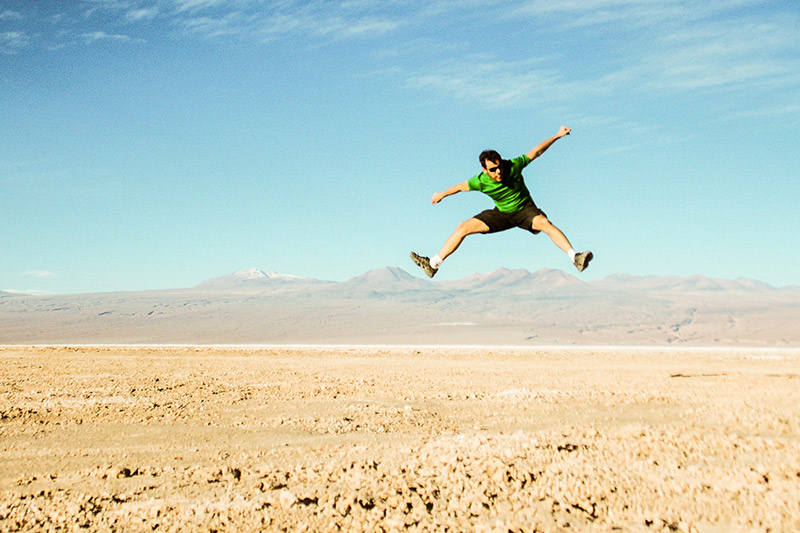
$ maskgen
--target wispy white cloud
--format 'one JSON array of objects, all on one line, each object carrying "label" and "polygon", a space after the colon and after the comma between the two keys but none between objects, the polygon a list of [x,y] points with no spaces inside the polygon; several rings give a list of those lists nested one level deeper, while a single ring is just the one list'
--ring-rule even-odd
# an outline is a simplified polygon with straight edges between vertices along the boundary
[{"label": "wispy white cloud", "polygon": [[[310,46],[352,39],[367,39],[395,32],[404,22],[401,14],[409,8],[390,0],[370,2],[351,1],[335,2],[324,0],[275,0],[268,2],[251,2],[244,0],[82,0],[61,12],[43,15],[54,30],[40,33],[37,38],[40,47],[53,50],[79,43],[91,43],[103,40],[135,42],[136,28],[157,20],[182,30],[185,35],[219,39],[227,37],[243,41],[266,43],[287,39],[302,40]],[[12,53],[26,46],[31,40],[25,33],[14,28],[9,28],[0,35],[0,45],[5,53]],[[24,15],[15,11],[6,10],[0,15],[4,21],[23,19]]]},{"label": "wispy white cloud", "polygon": [[227,3],[224,0],[173,0],[176,7],[179,12],[189,11],[207,8]]},{"label": "wispy white cloud", "polygon": [[45,270],[35,270],[33,271],[26,271],[21,273],[22,276],[29,277],[39,278],[41,279],[58,277],[55,273]]},{"label": "wispy white cloud", "polygon": [[0,20],[6,28],[0,28],[0,54],[10,55],[18,53],[30,45],[31,40],[30,36],[24,29],[17,27],[25,17],[22,13],[12,10],[5,10],[0,13]]},{"label": "wispy white cloud", "polygon": [[17,53],[26,47],[27,47],[30,42],[30,37],[23,31],[5,31],[0,33],[0,52],[7,54],[13,54]]},{"label": "wispy white cloud", "polygon": [[10,10],[5,10],[0,13],[0,20],[21,20],[24,18],[22,14],[16,11]]},{"label": "wispy white cloud", "polygon": [[349,20],[342,18],[335,20],[329,20],[324,23],[316,26],[315,32],[320,35],[334,35],[336,38],[345,39],[353,37],[381,35],[394,31],[401,24],[396,21],[367,17],[361,19],[353,20]]},{"label": "wispy white cloud", "polygon": [[156,7],[152,7],[148,8],[143,8],[133,9],[126,12],[125,16],[127,20],[132,21],[140,21],[155,18],[159,13],[159,9]]},{"label": "wispy white cloud", "polygon": [[156,17],[160,11],[156,5],[139,5],[139,0],[80,0],[79,2],[59,4],[59,10],[37,9],[35,5],[21,13],[9,10],[0,13],[0,53],[11,53],[64,50],[82,44],[90,44],[100,41],[112,41],[134,43],[144,41],[128,33],[131,26]]},{"label": "wispy white cloud", "polygon": [[711,0],[700,3],[671,0],[656,2],[648,0],[565,0],[558,2],[522,2],[515,11],[515,16],[541,17],[562,31],[572,28],[602,27],[605,42],[619,41],[620,67],[606,72],[602,78],[606,83],[618,82],[634,88],[681,90],[694,90],[700,88],[727,88],[757,83],[796,85],[800,79],[800,34],[797,29],[800,19],[796,13],[759,15],[752,11],[763,3],[756,0]]},{"label": "wispy white cloud", "polygon": [[579,122],[573,130],[580,134],[582,130],[592,130],[595,136],[615,140],[611,143],[605,143],[588,154],[587,157],[598,158],[605,158],[625,153],[640,153],[658,147],[658,150],[665,150],[672,146],[687,142],[693,138],[692,134],[677,134],[666,131],[660,123],[647,122],[643,123],[621,115],[594,115],[579,116]]},{"label": "wispy white cloud", "polygon": [[722,117],[723,120],[731,120],[768,118],[781,117],[784,121],[788,117],[793,117],[795,121],[800,119],[800,103],[790,103],[779,105],[771,105],[756,109],[750,109],[733,111]]},{"label": "wispy white cloud", "polygon": [[80,0],[80,6],[84,7],[83,16],[88,19],[98,12],[123,12],[131,8],[136,2],[136,0]]},{"label": "wispy white cloud", "polygon": [[436,90],[450,97],[494,107],[517,105],[544,97],[548,101],[580,96],[616,93],[625,94],[671,93],[701,89],[727,91],[783,88],[798,93],[800,84],[800,15],[791,12],[754,15],[752,8],[760,3],[754,0],[712,0],[698,4],[679,0],[567,0],[548,2],[526,0],[506,8],[507,18],[517,24],[526,19],[543,33],[563,41],[572,32],[589,45],[594,40],[608,52],[593,64],[591,72],[567,72],[556,60],[536,66],[537,57],[523,57],[512,63],[489,58],[478,64],[452,57],[446,64],[405,73],[407,82],[412,87]]},{"label": "wispy white cloud", "polygon": [[794,85],[800,83],[800,34],[772,21],[764,22],[753,22],[737,20],[711,23],[662,36],[659,40],[660,47],[644,57],[643,63],[649,65],[655,77],[651,79],[650,85],[681,89],[762,85]]},{"label": "wispy white cloud", "polygon": [[721,13],[761,4],[762,0],[708,0],[700,3],[683,0],[663,0],[655,2],[651,0],[562,0],[558,2],[544,2],[537,0],[524,0],[508,11],[512,17],[526,16],[546,18],[559,32],[571,28],[585,28],[597,26],[613,26],[616,32],[638,31],[644,28],[657,29],[661,31],[717,16]]},{"label": "wispy white cloud", "polygon": [[487,58],[475,57],[451,61],[407,75],[406,81],[409,86],[419,89],[433,90],[455,100],[480,102],[488,107],[499,108],[515,105],[534,99],[551,101],[566,97],[571,89],[556,71],[537,65],[541,61],[533,60],[518,62],[492,61]]},{"label": "wispy white cloud", "polygon": [[232,12],[220,17],[199,16],[187,18],[182,21],[184,27],[187,32],[200,34],[206,37],[213,38],[224,36],[237,36],[241,37],[249,32],[245,21],[240,13],[236,12]]},{"label": "wispy white cloud", "polygon": [[414,69],[402,68],[384,69],[384,75],[404,77],[406,85],[415,88],[441,94],[445,97],[494,109],[564,104],[589,99],[595,100],[617,92],[623,80],[604,74],[594,79],[567,74],[561,67],[564,58],[558,55],[521,58],[514,60],[500,60],[486,54],[461,57],[451,53],[452,58]]},{"label": "wispy white cloud", "polygon": [[[315,41],[327,41],[331,42],[348,39],[377,37],[394,31],[403,24],[400,20],[359,12],[351,12],[331,3],[312,3],[296,5],[291,1],[283,4],[272,4],[270,9],[255,10],[244,6],[236,10],[217,9],[214,13],[192,14],[178,13],[177,20],[187,32],[213,38],[224,36],[232,36],[242,40],[250,40],[265,43],[291,38],[308,39],[309,45]],[[195,5],[195,11],[200,9]]]},{"label": "wispy white cloud", "polygon": [[82,37],[88,42],[92,42],[105,40],[120,41],[130,41],[131,39],[128,35],[114,34],[109,34],[103,31],[95,31],[91,32],[82,34]]}]

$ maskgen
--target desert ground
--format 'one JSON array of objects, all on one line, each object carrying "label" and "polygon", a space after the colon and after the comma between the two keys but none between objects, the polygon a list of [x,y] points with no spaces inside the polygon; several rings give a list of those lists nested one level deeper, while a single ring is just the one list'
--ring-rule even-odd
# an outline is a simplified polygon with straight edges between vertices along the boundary
[{"label": "desert ground", "polygon": [[44,346],[0,346],[0,530],[401,531],[800,531],[800,351],[743,349],[408,347]]}]

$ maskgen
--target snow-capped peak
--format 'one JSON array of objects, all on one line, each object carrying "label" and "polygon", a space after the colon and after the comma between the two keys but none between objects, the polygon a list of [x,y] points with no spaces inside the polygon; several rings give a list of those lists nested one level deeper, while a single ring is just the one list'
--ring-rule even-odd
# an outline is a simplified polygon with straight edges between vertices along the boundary
[{"label": "snow-capped peak", "polygon": [[306,279],[301,277],[288,274],[281,274],[273,271],[265,272],[256,268],[250,268],[233,273],[230,277],[240,280],[258,280],[263,279],[291,281],[294,281]]},{"label": "snow-capped peak", "polygon": [[259,279],[273,277],[258,269],[254,268],[250,268],[236,272],[231,276],[238,279],[247,280]]}]

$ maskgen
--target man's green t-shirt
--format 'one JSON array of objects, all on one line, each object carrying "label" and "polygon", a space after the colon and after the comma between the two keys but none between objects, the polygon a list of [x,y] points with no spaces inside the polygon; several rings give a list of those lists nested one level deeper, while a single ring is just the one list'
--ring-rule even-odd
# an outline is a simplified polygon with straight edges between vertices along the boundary
[{"label": "man's green t-shirt", "polygon": [[514,213],[518,211],[528,203],[532,202],[532,198],[524,182],[522,171],[532,160],[524,154],[510,161],[503,160],[500,164],[504,165],[502,182],[496,182],[483,172],[469,179],[468,184],[470,190],[476,190],[484,193],[491,197],[499,211],[506,213]]}]

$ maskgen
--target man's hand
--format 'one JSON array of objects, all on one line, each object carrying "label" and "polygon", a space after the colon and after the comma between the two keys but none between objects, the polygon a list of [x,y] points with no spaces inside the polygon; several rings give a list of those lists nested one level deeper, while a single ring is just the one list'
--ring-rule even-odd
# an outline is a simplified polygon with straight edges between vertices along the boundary
[{"label": "man's hand", "polygon": [[465,192],[469,190],[468,181],[464,181],[464,182],[454,185],[445,191],[443,192],[438,192],[434,194],[431,200],[431,204],[437,204],[444,198],[460,192]]},{"label": "man's hand", "polygon": [[554,136],[542,142],[526,154],[530,159],[532,161],[540,156],[554,143],[559,139],[565,136],[570,134],[571,129],[565,126],[561,126],[557,134]]}]

